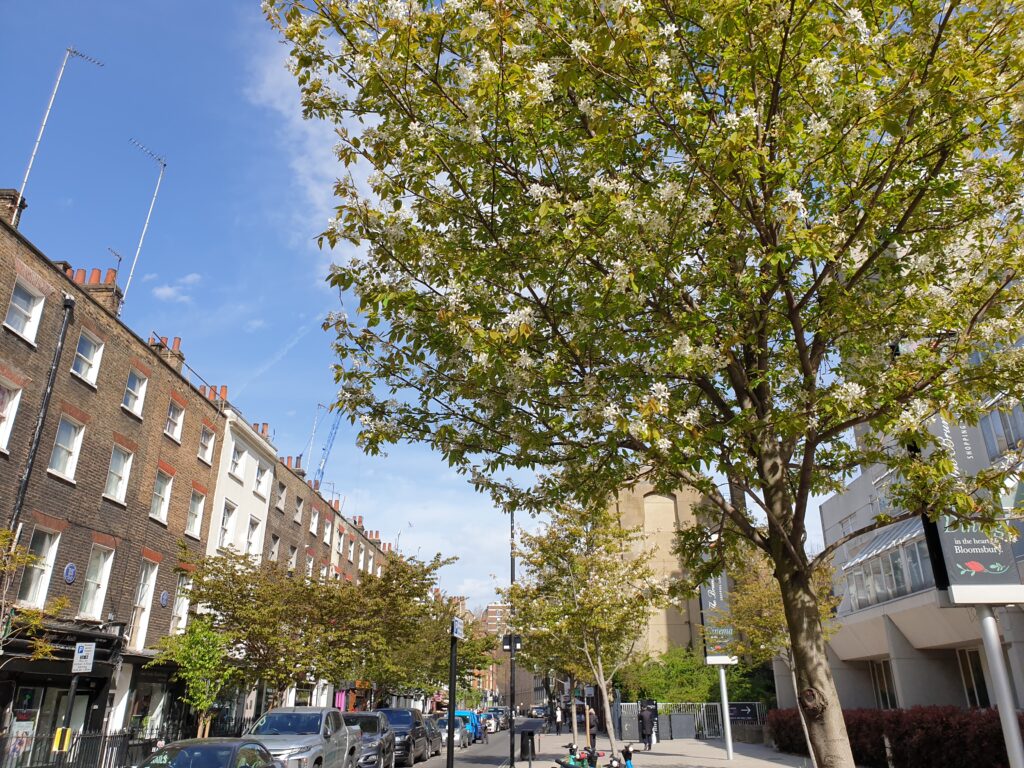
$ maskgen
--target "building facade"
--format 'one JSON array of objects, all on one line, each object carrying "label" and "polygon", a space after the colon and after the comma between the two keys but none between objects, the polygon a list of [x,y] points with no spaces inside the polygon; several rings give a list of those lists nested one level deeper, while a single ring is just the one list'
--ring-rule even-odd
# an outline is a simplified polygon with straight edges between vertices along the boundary
[{"label": "building facade", "polygon": [[[945,591],[936,588],[931,563],[934,553],[929,551],[922,522],[915,518],[860,536],[841,546],[834,555],[835,593],[841,597],[835,622],[837,628],[829,643],[829,657],[843,707],[899,708],[936,704],[975,707],[991,707],[992,679],[982,646],[979,622],[972,607],[951,605]],[[1024,411],[1018,406],[1004,411],[992,410],[974,427],[933,419],[927,427],[953,452],[957,471],[970,476],[999,460],[1009,447],[1024,439]],[[892,477],[882,467],[868,467],[840,493],[821,504],[820,511],[826,546],[871,523],[877,515],[899,513],[890,506],[887,489]],[[1024,612],[1018,605],[995,609],[1018,708],[1024,708]],[[788,670],[776,663],[776,678],[780,706],[793,706],[794,700]],[[1019,571],[1024,563],[1024,538],[1012,545]],[[1022,488],[1019,484],[1003,499],[1007,509],[1012,509]]]}]

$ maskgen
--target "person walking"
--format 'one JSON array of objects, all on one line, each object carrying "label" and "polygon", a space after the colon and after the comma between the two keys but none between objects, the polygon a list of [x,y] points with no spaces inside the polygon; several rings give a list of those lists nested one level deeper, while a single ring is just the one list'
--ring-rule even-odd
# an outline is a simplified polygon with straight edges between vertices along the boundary
[{"label": "person walking", "polygon": [[555,711],[554,717],[555,723],[556,735],[561,736],[563,718],[561,706],[556,706]]},{"label": "person walking", "polygon": [[639,716],[640,722],[640,734],[644,742],[644,747],[646,751],[652,750],[652,742],[654,727],[655,710],[651,707],[646,705],[641,711]]},{"label": "person walking", "polygon": [[596,742],[598,726],[596,713],[593,707],[591,705],[588,710],[589,730],[589,742],[591,747],[596,749]]}]

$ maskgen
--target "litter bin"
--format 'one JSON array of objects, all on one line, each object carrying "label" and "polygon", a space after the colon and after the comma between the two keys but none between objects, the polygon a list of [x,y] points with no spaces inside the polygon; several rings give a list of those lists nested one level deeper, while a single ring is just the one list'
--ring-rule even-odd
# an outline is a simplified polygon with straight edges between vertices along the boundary
[{"label": "litter bin", "polygon": [[534,737],[534,731],[530,730],[525,730],[520,733],[520,759],[525,760],[532,760],[536,755]]}]

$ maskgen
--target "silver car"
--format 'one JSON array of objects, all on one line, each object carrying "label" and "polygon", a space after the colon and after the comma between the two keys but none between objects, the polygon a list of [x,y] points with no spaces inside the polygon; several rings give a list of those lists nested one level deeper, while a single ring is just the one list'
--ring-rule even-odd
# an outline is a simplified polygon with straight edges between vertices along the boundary
[{"label": "silver car", "polygon": [[269,710],[250,727],[246,734],[264,745],[274,758],[282,763],[285,768],[356,768],[361,749],[361,734],[359,728],[345,725],[339,710],[331,707],[288,707]]},{"label": "silver car", "polygon": [[[469,735],[464,722],[461,717],[456,717],[454,725],[454,746],[463,749],[468,748],[470,740]],[[446,717],[442,717],[437,720],[437,724],[441,732],[442,740],[442,747],[446,747],[448,736],[448,722]]]}]

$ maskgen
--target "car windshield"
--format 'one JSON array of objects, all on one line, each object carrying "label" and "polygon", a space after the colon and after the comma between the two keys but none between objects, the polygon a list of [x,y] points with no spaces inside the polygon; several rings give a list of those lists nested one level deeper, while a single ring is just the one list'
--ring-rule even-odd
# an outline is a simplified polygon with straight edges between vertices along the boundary
[{"label": "car windshield", "polygon": [[343,717],[345,724],[349,726],[358,726],[363,733],[377,733],[379,728],[377,716],[359,715],[344,714]]},{"label": "car windshield", "polygon": [[271,735],[286,734],[309,735],[318,733],[320,729],[321,713],[279,712],[265,714],[248,732],[255,735]]},{"label": "car windshield", "polygon": [[230,768],[235,745],[229,744],[208,743],[179,747],[171,746],[160,750],[151,756],[141,764],[140,768]]},{"label": "car windshield", "polygon": [[382,710],[382,711],[391,723],[397,725],[411,725],[413,722],[413,717],[411,712],[404,710]]}]

